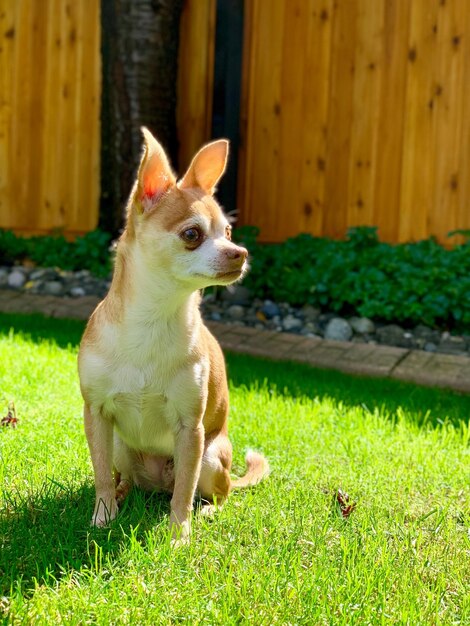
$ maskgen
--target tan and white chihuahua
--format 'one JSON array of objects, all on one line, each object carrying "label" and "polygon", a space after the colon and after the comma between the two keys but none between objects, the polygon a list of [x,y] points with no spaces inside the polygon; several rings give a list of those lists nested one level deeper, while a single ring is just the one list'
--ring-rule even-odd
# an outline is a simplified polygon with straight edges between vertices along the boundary
[{"label": "tan and white chihuahua", "polygon": [[78,358],[81,389],[84,400],[85,429],[95,475],[96,503],[91,524],[102,526],[115,518],[119,504],[134,484],[149,490],[172,492],[170,523],[173,540],[184,541],[189,537],[191,513],[196,488],[204,499],[222,504],[232,488],[255,484],[269,472],[268,463],[260,453],[250,452],[246,456],[247,474],[234,482],[230,476],[232,452],[227,425],[229,402],[224,360],[219,344],[203,323],[199,309],[200,289],[213,285],[228,285],[244,276],[247,264],[247,250],[231,242],[231,227],[213,196],[215,185],[225,170],[229,143],[222,139],[208,144],[197,153],[183,178],[177,182],[162,147],[148,130],[144,128],[144,152],[127,208],[127,224],[117,246],[114,274],[109,293],[92,314],[83,337]]}]

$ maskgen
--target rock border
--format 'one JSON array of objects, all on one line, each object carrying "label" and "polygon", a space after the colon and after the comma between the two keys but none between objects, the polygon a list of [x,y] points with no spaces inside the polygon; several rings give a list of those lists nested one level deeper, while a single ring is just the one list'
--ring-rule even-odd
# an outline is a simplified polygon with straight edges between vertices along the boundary
[{"label": "rock border", "polygon": [[[201,306],[202,314],[207,321],[220,322],[236,326],[293,334],[308,338],[320,338],[333,341],[350,341],[357,344],[380,345],[458,356],[470,356],[470,336],[457,335],[420,325],[413,328],[404,328],[397,324],[385,324],[366,318],[355,317],[343,318],[332,312],[326,312],[310,305],[295,307],[288,304],[259,299],[245,287],[239,284],[204,295]],[[97,302],[104,297],[109,288],[111,276],[104,279],[95,277],[87,270],[75,272],[51,268],[40,268],[18,265],[11,267],[0,267],[0,293],[6,292],[56,297],[67,299],[94,298]],[[55,304],[59,312],[62,306]]]},{"label": "rock border", "polygon": [[[290,361],[304,363],[320,368],[337,370],[350,374],[394,379],[411,382],[426,386],[446,388],[463,393],[470,393],[470,356],[450,355],[372,344],[328,340],[317,337],[307,337],[297,334],[267,330],[208,320],[207,324],[225,350],[281,361]],[[10,313],[40,313],[53,317],[86,320],[102,298],[92,295],[73,298],[47,295],[36,295],[0,289],[0,311]]]}]

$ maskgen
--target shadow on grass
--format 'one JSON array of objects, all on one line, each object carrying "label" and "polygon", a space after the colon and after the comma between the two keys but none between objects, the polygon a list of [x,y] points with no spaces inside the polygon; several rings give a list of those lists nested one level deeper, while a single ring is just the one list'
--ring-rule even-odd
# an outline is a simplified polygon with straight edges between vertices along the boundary
[{"label": "shadow on grass", "polygon": [[89,526],[94,500],[94,489],[92,485],[64,486],[49,480],[38,490],[25,496],[3,494],[6,505],[0,517],[0,595],[8,595],[18,589],[26,596],[33,591],[35,584],[51,585],[72,569],[78,571],[83,567],[94,568],[98,546],[101,562],[107,555],[116,556],[123,544],[128,544],[132,528],[137,529],[136,537],[145,544],[145,533],[156,526],[159,522],[168,519],[171,498],[164,494],[147,494],[134,489],[124,504],[117,519],[108,528],[98,529]]},{"label": "shadow on grass", "polygon": [[62,348],[73,347],[78,347],[85,327],[85,322],[77,320],[61,319],[46,317],[40,314],[12,314],[0,313],[0,336],[8,335],[11,329],[16,333],[20,333],[29,337],[34,342],[49,341],[57,345]]},{"label": "shadow on grass", "polygon": [[[434,425],[438,425],[447,421],[457,426],[462,422],[467,423],[470,415],[470,396],[440,389],[421,387],[415,384],[383,379],[369,378],[349,375],[334,371],[318,369],[302,364],[279,362],[237,354],[226,354],[229,377],[234,386],[244,385],[248,387],[265,383],[271,388],[275,387],[278,393],[294,397],[304,396],[310,398],[329,398],[346,406],[362,406],[372,411],[378,408],[393,416],[400,407],[420,425],[424,423]],[[46,340],[56,343],[59,347],[78,346],[85,326],[84,322],[72,320],[62,320],[47,318],[41,315],[22,315],[0,314],[0,334],[8,334],[10,328],[29,336],[36,342]]]},{"label": "shadow on grass", "polygon": [[329,398],[335,403],[350,407],[361,406],[372,412],[377,408],[393,417],[400,408],[419,426],[424,425],[438,426],[446,422],[458,427],[461,423],[468,423],[470,415],[470,396],[443,389],[422,387],[415,384],[380,378],[354,376],[331,370],[317,369],[307,365],[288,362],[278,362],[231,353],[226,355],[229,377],[234,386],[266,385],[281,395],[290,397],[325,398]]}]

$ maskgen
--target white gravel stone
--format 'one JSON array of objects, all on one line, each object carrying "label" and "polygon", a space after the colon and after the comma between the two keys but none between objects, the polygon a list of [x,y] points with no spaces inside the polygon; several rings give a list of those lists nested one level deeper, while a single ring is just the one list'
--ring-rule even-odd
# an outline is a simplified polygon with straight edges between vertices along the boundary
[{"label": "white gravel stone", "polygon": [[9,274],[7,282],[9,287],[15,289],[21,289],[26,282],[26,278],[25,274],[21,271],[15,269]]},{"label": "white gravel stone", "polygon": [[70,289],[70,295],[73,297],[81,297],[86,295],[86,290],[79,286],[77,286]]},{"label": "white gravel stone", "polygon": [[313,321],[317,320],[321,313],[321,310],[309,304],[305,304],[301,309],[301,313],[305,316],[306,320]]},{"label": "white gravel stone", "polygon": [[299,330],[303,325],[301,320],[291,315],[287,315],[283,321],[282,324],[284,330],[289,331],[295,330]]},{"label": "white gravel stone", "polygon": [[349,323],[352,328],[356,333],[361,334],[373,334],[375,331],[375,325],[369,318],[363,317],[353,317],[349,319]]},{"label": "white gravel stone", "polygon": [[352,338],[353,333],[352,329],[350,325],[345,319],[337,317],[330,320],[327,325],[325,331],[325,339],[340,341],[348,341]]},{"label": "white gravel stone", "polygon": [[235,320],[239,320],[243,318],[245,315],[245,310],[243,306],[236,304],[234,304],[227,308],[227,313],[231,318]]},{"label": "white gravel stone", "polygon": [[54,296],[61,295],[63,292],[63,286],[61,282],[57,281],[48,281],[44,283],[44,293],[48,295],[56,295]]}]

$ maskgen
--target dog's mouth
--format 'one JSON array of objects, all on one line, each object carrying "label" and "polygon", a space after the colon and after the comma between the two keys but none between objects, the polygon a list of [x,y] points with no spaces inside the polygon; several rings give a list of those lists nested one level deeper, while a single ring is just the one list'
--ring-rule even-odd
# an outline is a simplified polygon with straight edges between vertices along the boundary
[{"label": "dog's mouth", "polygon": [[242,275],[243,271],[244,270],[240,269],[235,271],[229,272],[222,272],[215,275],[216,280],[217,279],[230,280],[234,280],[238,278]]},{"label": "dog's mouth", "polygon": [[208,283],[213,285],[220,284],[229,284],[236,281],[242,277],[244,273],[243,268],[238,270],[229,272],[220,272],[214,275],[210,276],[209,275],[197,274],[197,276],[204,279],[208,281]]}]

